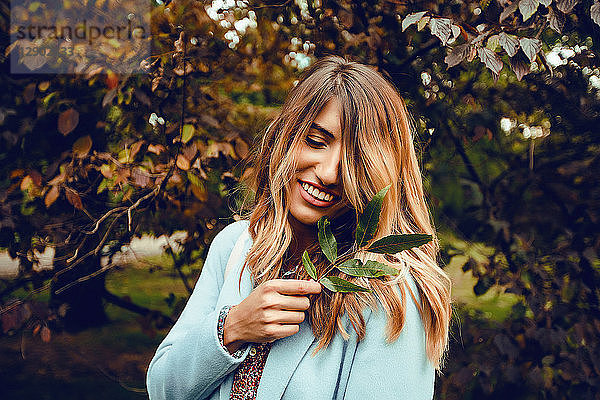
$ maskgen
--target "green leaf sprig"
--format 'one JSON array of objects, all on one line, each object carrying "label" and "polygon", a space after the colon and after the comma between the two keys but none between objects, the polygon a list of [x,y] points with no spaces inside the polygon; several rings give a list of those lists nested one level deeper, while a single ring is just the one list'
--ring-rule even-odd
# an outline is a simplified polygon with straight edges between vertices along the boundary
[{"label": "green leaf sprig", "polygon": [[[342,257],[338,257],[337,242],[331,230],[330,222],[325,216],[318,220],[318,240],[323,253],[330,263],[329,267],[324,275],[327,275],[334,267],[348,275],[357,277],[376,278],[388,275],[397,275],[398,271],[394,268],[380,262],[369,260],[363,263],[360,259],[352,258],[360,251],[364,251],[381,254],[395,254],[427,243],[432,240],[432,236],[427,234],[411,234],[389,235],[379,239],[369,245],[377,231],[383,200],[391,185],[388,185],[377,193],[367,205],[364,211],[359,217],[353,249],[356,249],[350,254],[346,254]],[[371,290],[343,279],[336,276],[325,276],[319,277],[306,249],[302,256],[302,263],[309,276],[333,292],[370,292]],[[346,260],[338,263],[338,258]]]}]

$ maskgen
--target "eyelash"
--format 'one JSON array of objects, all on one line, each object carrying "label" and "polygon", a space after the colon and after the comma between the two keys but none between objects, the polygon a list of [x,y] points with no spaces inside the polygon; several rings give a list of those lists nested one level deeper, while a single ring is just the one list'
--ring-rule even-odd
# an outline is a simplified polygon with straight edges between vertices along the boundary
[{"label": "eyelash", "polygon": [[317,148],[325,147],[326,143],[319,141],[315,140],[309,136],[308,135],[305,139],[306,142],[310,147]]}]

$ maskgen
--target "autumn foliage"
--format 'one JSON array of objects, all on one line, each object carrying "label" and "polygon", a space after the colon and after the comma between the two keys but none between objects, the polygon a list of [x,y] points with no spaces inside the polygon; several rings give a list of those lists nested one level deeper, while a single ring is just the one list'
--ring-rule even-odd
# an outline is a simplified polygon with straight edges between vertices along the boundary
[{"label": "autumn foliage", "polygon": [[[71,74],[11,74],[9,59],[16,46],[5,46],[0,79],[0,246],[21,263],[17,278],[0,281],[2,332],[7,335],[27,329],[48,342],[55,331],[84,328],[106,322],[104,305],[107,301],[141,314],[147,331],[165,328],[176,317],[145,308],[107,292],[103,282],[116,252],[142,233],[169,234],[181,229],[188,232],[174,267],[190,289],[196,276],[182,274],[181,266],[202,259],[211,236],[231,219],[236,190],[249,160],[252,144],[303,68],[322,54],[335,53],[375,66],[392,80],[407,101],[412,114],[434,216],[442,237],[453,237],[491,250],[478,259],[449,239],[444,244],[442,265],[458,255],[465,258],[463,269],[476,277],[475,293],[480,295],[497,285],[519,298],[506,321],[497,321],[457,305],[453,338],[444,375],[438,378],[438,398],[598,398],[600,370],[600,285],[598,250],[600,139],[596,132],[600,112],[599,89],[600,3],[595,1],[553,0],[428,2],[352,1],[238,2],[230,6],[183,0],[152,6],[152,55],[139,64],[143,74],[117,73],[106,64],[73,64]],[[55,249],[53,270],[36,269],[36,254],[48,247]],[[33,293],[50,293],[49,303],[32,302]],[[102,3],[108,12],[112,2]]]}]

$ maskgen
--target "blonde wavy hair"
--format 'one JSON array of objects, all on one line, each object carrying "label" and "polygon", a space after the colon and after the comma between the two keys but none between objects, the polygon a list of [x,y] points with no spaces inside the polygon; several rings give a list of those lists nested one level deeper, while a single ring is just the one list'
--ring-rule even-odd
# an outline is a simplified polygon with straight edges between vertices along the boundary
[{"label": "blonde wavy hair", "polygon": [[[330,99],[335,98],[341,103],[342,155],[340,169],[344,200],[350,205],[350,211],[332,221],[332,228],[341,248],[340,252],[349,250],[353,241],[358,213],[362,212],[368,202],[381,188],[392,184],[384,200],[376,239],[390,234],[405,233],[427,233],[434,237],[433,241],[419,248],[402,252],[393,257],[359,253],[360,258],[375,259],[398,268],[399,276],[373,279],[349,277],[336,269],[332,274],[371,288],[372,293],[333,293],[325,290],[311,299],[308,320],[319,343],[316,351],[328,346],[337,331],[347,340],[349,336],[341,320],[345,312],[360,341],[365,337],[365,322],[361,310],[366,306],[376,309],[378,299],[387,314],[386,341],[393,342],[398,338],[405,322],[407,292],[416,303],[426,332],[426,349],[428,357],[436,368],[440,369],[447,345],[449,321],[451,317],[450,279],[437,263],[438,243],[425,198],[421,175],[413,143],[412,130],[404,101],[391,83],[371,67],[336,56],[329,56],[319,60],[304,74],[289,94],[279,113],[266,129],[252,161],[253,171],[249,184],[253,197],[251,209],[247,214],[253,243],[246,261],[256,285],[270,279],[278,278],[281,270],[290,261],[288,251],[293,238],[293,232],[289,220],[288,190],[296,169],[296,155],[313,121]],[[320,275],[324,273],[327,263],[315,243],[309,250]],[[418,288],[419,302],[407,282],[408,274],[412,276]],[[310,279],[301,266],[293,276],[300,279]]]}]

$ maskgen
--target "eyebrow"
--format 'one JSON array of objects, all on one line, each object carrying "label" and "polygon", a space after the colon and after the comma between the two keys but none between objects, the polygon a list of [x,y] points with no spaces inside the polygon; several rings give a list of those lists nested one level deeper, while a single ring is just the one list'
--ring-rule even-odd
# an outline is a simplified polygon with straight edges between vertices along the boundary
[{"label": "eyebrow", "polygon": [[335,137],[331,132],[314,122],[311,125],[311,129],[314,129],[319,131],[330,138],[331,139],[335,139]]}]

